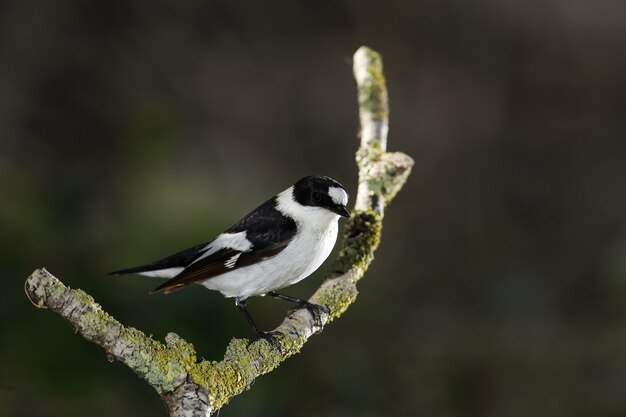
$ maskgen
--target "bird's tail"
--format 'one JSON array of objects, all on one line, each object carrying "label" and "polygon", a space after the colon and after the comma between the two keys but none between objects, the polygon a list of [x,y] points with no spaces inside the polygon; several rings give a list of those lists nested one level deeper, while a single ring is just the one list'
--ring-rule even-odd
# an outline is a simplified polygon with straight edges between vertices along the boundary
[{"label": "bird's tail", "polygon": [[201,255],[207,244],[203,243],[172,255],[152,263],[119,270],[108,273],[108,275],[114,275],[137,274],[154,277],[165,278],[172,278],[182,272],[186,266],[193,262],[197,257]]},{"label": "bird's tail", "polygon": [[163,266],[156,264],[148,264],[119,270],[107,273],[107,275],[114,275],[137,274],[145,276],[155,277],[162,278],[172,278],[179,274],[185,268],[181,267],[169,267],[163,268]]},{"label": "bird's tail", "polygon": [[154,265],[142,265],[140,266],[139,266],[108,272],[107,275],[118,275],[135,274],[139,274],[139,273],[152,271],[155,269]]}]

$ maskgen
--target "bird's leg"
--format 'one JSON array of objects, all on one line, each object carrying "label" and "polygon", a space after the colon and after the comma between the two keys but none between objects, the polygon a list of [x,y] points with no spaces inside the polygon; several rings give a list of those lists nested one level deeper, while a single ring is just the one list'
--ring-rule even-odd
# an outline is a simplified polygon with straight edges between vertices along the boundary
[{"label": "bird's leg", "polygon": [[323,323],[322,319],[323,315],[328,315],[329,311],[327,307],[311,303],[305,300],[289,296],[283,295],[272,291],[265,294],[272,297],[278,299],[291,302],[297,304],[297,308],[305,308],[309,311],[313,318],[315,322],[315,324],[321,331],[323,327]]},{"label": "bird's leg", "polygon": [[246,300],[238,297],[234,300],[236,305],[243,313],[255,334],[254,342],[259,339],[264,339],[268,341],[271,345],[278,348],[282,352],[281,348],[280,343],[274,334],[274,332],[266,332],[260,331],[254,322],[250,314],[247,309],[247,305]]},{"label": "bird's leg", "polygon": [[241,310],[256,335],[260,333],[250,314],[247,309],[247,304],[245,300],[238,297],[235,301],[236,306]]}]

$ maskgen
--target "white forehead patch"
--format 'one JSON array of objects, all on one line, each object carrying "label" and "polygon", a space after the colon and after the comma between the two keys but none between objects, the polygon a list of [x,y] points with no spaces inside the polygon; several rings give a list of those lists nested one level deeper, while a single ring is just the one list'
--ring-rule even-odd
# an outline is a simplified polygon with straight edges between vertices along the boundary
[{"label": "white forehead patch", "polygon": [[345,206],[347,205],[348,201],[348,196],[346,192],[341,188],[337,187],[329,187],[328,194],[331,198],[335,204],[339,204]]}]

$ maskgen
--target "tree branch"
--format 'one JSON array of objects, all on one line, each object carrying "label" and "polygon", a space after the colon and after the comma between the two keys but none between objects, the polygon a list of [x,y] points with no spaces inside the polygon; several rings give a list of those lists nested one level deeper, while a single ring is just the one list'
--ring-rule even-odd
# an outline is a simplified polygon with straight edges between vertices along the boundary
[{"label": "tree branch", "polygon": [[[27,296],[36,307],[50,309],[68,320],[84,338],[102,347],[109,358],[121,361],[148,383],[160,394],[168,406],[171,416],[207,416],[219,409],[233,397],[248,389],[256,378],[275,369],[282,361],[299,351],[310,336],[321,330],[306,309],[296,310],[286,317],[280,326],[275,329],[281,347],[274,346],[262,339],[251,343],[245,339],[231,339],[222,361],[197,360],[194,346],[174,333],[167,334],[164,344],[136,329],[124,326],[101,308],[90,295],[79,289],[70,289],[43,268],[37,270],[26,280],[25,289]],[[413,164],[412,159],[403,153],[387,153],[388,111],[387,94],[380,55],[367,47],[362,47],[354,54],[354,73],[357,85],[361,130],[361,143],[356,156],[359,172],[359,185],[355,206],[344,232],[345,240],[330,275],[310,298],[310,302],[327,306],[329,314],[321,318],[323,324],[337,318],[355,301],[357,293],[356,283],[363,275],[373,259],[373,254],[380,241],[384,208],[404,185]]]}]

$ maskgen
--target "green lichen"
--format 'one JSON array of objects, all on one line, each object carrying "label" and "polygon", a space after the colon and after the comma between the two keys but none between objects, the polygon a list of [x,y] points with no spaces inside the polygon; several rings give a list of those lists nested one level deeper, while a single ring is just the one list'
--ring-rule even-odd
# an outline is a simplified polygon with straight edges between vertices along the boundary
[{"label": "green lichen", "polygon": [[287,357],[297,353],[307,340],[303,335],[287,333],[283,330],[279,329],[275,336],[281,345],[279,350],[267,341],[262,339],[251,343],[246,339],[232,339],[227,348],[223,360],[219,362],[202,361],[188,370],[195,383],[209,390],[209,401],[213,410],[217,410],[227,403],[232,397],[248,389],[257,377],[273,370],[281,364]]},{"label": "green lichen", "polygon": [[60,281],[56,280],[56,281],[47,291],[49,295],[47,295],[51,298],[61,299],[65,294],[65,293],[68,288],[61,283]]},{"label": "green lichen", "polygon": [[393,199],[406,182],[414,164],[414,160],[407,155],[399,152],[395,152],[393,153],[385,153],[381,159],[381,163],[384,170],[384,175],[381,175],[381,190],[385,200],[385,205],[389,205]]},{"label": "green lichen", "polygon": [[361,269],[363,274],[373,259],[373,253],[380,241],[380,237],[382,228],[382,221],[380,215],[372,211],[358,212],[353,214],[345,228],[343,244],[338,257],[333,265],[333,271],[340,273],[345,273],[353,269]]},{"label": "green lichen", "polygon": [[175,388],[175,382],[183,377],[197,366],[196,351],[192,344],[187,342],[175,335],[176,341],[170,334],[166,345],[153,339],[153,338],[134,328],[124,328],[121,337],[124,344],[132,349],[132,353],[121,360],[161,393],[170,392]]},{"label": "green lichen", "polygon": [[115,358],[124,363],[156,389],[160,393],[169,392],[175,388],[175,382],[196,366],[196,354],[193,345],[174,335],[168,335],[167,345],[162,344],[134,328],[124,326],[103,310],[90,295],[81,290],[71,290],[53,277],[49,275],[46,284],[42,283],[41,288],[45,290],[45,294],[35,291],[35,295],[39,297],[38,302],[44,301],[54,310],[60,313],[74,324],[81,335],[88,340],[100,345],[111,354],[116,343],[123,345],[126,353]]},{"label": "green lichen", "polygon": [[382,121],[387,121],[389,114],[387,90],[385,84],[385,78],[383,74],[383,68],[381,56],[373,50],[368,48],[364,48],[368,59],[369,65],[367,69],[368,75],[362,83],[358,87],[358,101],[361,111],[365,111],[370,113],[376,118]]},{"label": "green lichen", "polygon": [[[87,306],[91,306],[96,309],[101,310],[101,308],[95,301],[92,296],[79,289],[75,289],[77,290],[72,290],[72,297],[76,300],[82,304]],[[52,295],[52,293],[49,294]]]},{"label": "green lichen", "polygon": [[355,286],[351,283],[348,285],[336,283],[327,287],[317,293],[314,301],[318,304],[326,306],[330,312],[327,323],[331,322],[345,312],[349,306],[351,304],[355,301],[358,293]]},{"label": "green lichen", "polygon": [[69,290],[64,284],[50,274],[43,268],[41,268],[33,272],[26,281],[24,289],[27,296],[34,305],[39,308],[52,308],[63,303],[66,290]]},{"label": "green lichen", "polygon": [[26,287],[26,292],[28,297],[35,306],[39,308],[47,308],[45,304],[45,299],[46,293],[44,288],[40,286],[37,286],[33,288]]},{"label": "green lichen", "polygon": [[87,339],[92,340],[107,331],[106,313],[101,311],[87,310],[78,317],[78,327],[82,335]]},{"label": "green lichen", "polygon": [[[108,323],[115,320],[96,303],[94,299],[83,291],[79,290],[69,290],[72,292],[71,296],[74,303],[84,307],[84,311],[79,315],[75,324],[82,335],[89,340],[93,340],[106,333]],[[70,319],[77,313],[73,310],[63,312],[65,316]],[[65,291],[61,292],[58,289],[54,291],[63,295]],[[49,292],[49,297],[53,297],[53,292]],[[119,322],[115,322],[120,326]]]},{"label": "green lichen", "polygon": [[390,153],[383,151],[380,142],[373,140],[370,146],[362,146],[357,152],[356,160],[359,167],[359,177],[361,182],[366,184],[366,188],[371,195],[379,198],[383,198],[385,205],[389,205],[397,193],[402,187],[406,181],[410,173],[414,162],[411,158],[404,154],[396,152]]},{"label": "green lichen", "polygon": [[374,138],[369,141],[366,145],[359,148],[356,153],[356,162],[360,169],[369,167],[371,163],[380,160],[384,152],[380,139]]},{"label": "green lichen", "polygon": [[209,389],[209,399],[214,411],[227,403],[230,398],[248,389],[258,376],[269,372],[276,368],[285,358],[298,350],[305,342],[304,338],[293,338],[283,333],[276,335],[281,345],[280,351],[264,340],[259,340],[253,343],[245,339],[233,339],[227,348],[224,358],[221,362],[212,362],[204,361],[197,364],[189,372],[195,382],[200,385]]}]

